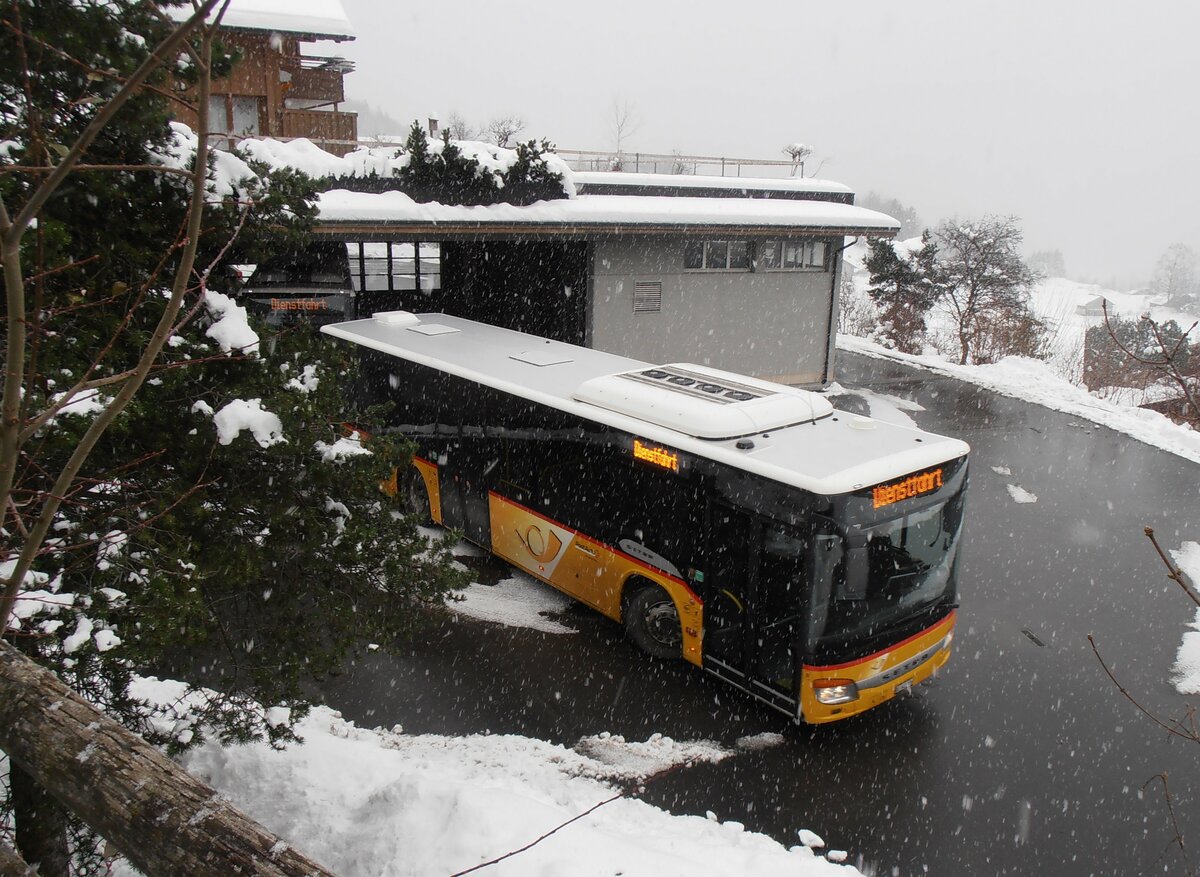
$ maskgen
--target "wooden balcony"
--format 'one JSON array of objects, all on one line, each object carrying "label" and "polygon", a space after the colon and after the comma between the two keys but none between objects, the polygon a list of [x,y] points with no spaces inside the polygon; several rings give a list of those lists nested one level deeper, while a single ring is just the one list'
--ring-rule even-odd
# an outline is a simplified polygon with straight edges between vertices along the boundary
[{"label": "wooden balcony", "polygon": [[341,155],[353,148],[357,139],[357,114],[337,111],[287,109],[282,112],[282,134],[283,138],[306,137],[330,152]]},{"label": "wooden balcony", "polygon": [[285,96],[289,99],[309,100],[327,103],[339,103],[345,100],[344,87],[344,74],[337,69],[309,68],[294,71]]}]

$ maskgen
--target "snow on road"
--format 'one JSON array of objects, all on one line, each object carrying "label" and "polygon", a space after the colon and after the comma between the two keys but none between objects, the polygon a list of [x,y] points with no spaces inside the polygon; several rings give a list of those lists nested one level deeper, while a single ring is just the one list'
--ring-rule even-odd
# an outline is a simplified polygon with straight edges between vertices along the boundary
[{"label": "snow on road", "polygon": [[1012,484],[1006,484],[1007,490],[1014,502],[1021,504],[1031,504],[1037,502],[1037,496],[1018,485]]},{"label": "snow on road", "polygon": [[[758,735],[733,751],[710,741],[677,742],[657,734],[642,743],[604,734],[585,738],[572,748],[514,735],[407,735],[399,730],[362,730],[327,708],[317,707],[297,728],[306,743],[278,751],[263,743],[224,747],[210,741],[183,755],[183,765],[290,844],[344,877],[363,875],[447,875],[480,865],[563,827],[528,850],[486,869],[489,875],[613,875],[663,877],[702,874],[744,874],[807,877],[860,874],[855,868],[835,864],[803,844],[786,847],[735,822],[700,816],[676,816],[638,800],[633,788],[664,771],[737,756],[737,752],[782,742],[778,735]],[[183,691],[180,683],[140,680],[137,695],[172,703]],[[126,877],[137,873],[125,862],[112,873]]]},{"label": "snow on road", "polygon": [[553,634],[571,634],[577,632],[555,619],[574,602],[570,598],[524,573],[514,570],[512,575],[493,585],[473,583],[446,602],[449,609],[457,613],[478,620],[516,627],[527,628]]}]

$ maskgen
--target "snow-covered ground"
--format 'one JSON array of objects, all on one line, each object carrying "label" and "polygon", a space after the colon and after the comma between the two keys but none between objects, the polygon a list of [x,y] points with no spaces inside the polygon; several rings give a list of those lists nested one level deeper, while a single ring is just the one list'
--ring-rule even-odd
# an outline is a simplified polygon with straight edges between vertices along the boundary
[{"label": "snow-covered ground", "polygon": [[[789,847],[718,816],[675,816],[637,799],[637,787],[665,771],[726,759],[783,742],[779,735],[763,734],[737,740],[732,749],[707,740],[679,742],[657,734],[642,742],[607,734],[584,737],[571,748],[515,735],[406,735],[400,728],[363,730],[326,708],[316,708],[297,728],[305,743],[276,751],[264,743],[225,747],[208,742],[183,756],[184,765],[282,838],[340,875],[450,875],[481,865],[550,835],[529,849],[489,867],[485,873],[499,875],[645,875],[744,874],[798,877],[860,874],[855,868],[834,863],[846,859],[846,851],[827,850],[809,826],[797,826],[797,843]],[[135,693],[161,703],[176,703],[184,688],[180,683],[141,680]],[[126,862],[117,864],[114,875],[136,874]]]}]

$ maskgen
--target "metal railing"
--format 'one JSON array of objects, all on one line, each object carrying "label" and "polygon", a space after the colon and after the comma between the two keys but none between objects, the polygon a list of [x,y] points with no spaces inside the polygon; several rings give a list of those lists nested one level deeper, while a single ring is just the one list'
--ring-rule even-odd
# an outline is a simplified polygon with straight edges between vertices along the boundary
[{"label": "metal railing", "polygon": [[[801,166],[789,160],[762,159],[639,152],[618,153],[614,152],[555,148],[554,152],[574,170],[728,176],[742,176],[744,168],[765,168],[769,171],[757,175],[775,177],[797,176]],[[345,139],[308,137],[313,143],[323,148],[332,147],[342,154],[357,147],[388,148],[404,147],[404,140],[381,137],[360,137],[355,140]],[[299,138],[283,136],[274,139],[285,141]]]},{"label": "metal railing", "polygon": [[772,176],[779,175],[778,169],[788,169],[787,175],[793,175],[801,166],[789,160],[782,160],[695,155],[676,153],[623,152],[564,149],[559,148],[554,151],[575,170],[586,171],[618,171],[648,173],[700,174],[723,176],[741,176],[743,168],[769,168],[773,170]]}]

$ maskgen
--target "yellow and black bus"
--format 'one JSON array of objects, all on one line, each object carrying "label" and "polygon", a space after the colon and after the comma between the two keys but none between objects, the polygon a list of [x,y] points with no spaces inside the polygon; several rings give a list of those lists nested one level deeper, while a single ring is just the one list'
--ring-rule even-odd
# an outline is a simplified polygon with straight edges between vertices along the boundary
[{"label": "yellow and black bus", "polygon": [[617,621],[643,650],[659,658],[683,658],[798,720],[820,724],[860,713],[930,677],[949,657],[957,603],[956,581],[969,447],[961,441],[837,411],[819,394],[693,364],[656,365],[441,314],[386,312],[369,319],[323,326],[321,331],[363,347],[363,390],[373,399],[396,402],[392,423],[374,426],[403,433],[419,448],[410,471],[398,474],[397,490],[410,511],[462,532],[466,538]]}]

